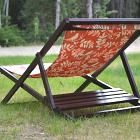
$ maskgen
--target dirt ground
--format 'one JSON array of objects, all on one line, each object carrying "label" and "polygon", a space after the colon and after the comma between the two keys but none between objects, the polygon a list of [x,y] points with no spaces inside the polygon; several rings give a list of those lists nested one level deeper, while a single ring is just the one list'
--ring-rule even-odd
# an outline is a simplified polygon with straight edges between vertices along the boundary
[{"label": "dirt ground", "polygon": [[28,125],[24,127],[23,131],[20,131],[22,132],[18,134],[17,137],[18,140],[49,140],[50,138],[51,137],[47,136],[48,135],[44,133],[41,127],[32,125]]}]

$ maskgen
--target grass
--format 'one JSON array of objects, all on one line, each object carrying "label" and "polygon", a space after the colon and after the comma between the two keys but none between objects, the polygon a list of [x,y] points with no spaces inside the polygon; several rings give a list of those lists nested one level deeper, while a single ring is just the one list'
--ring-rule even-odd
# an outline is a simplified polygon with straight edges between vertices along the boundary
[{"label": "grass", "polygon": [[[3,140],[28,139],[37,139],[60,140],[97,140],[101,139],[108,140],[133,140],[131,139],[140,140],[140,113],[138,112],[133,114],[129,113],[125,114],[111,114],[105,117],[101,116],[88,119],[79,119],[74,121],[66,119],[48,110],[48,108],[43,105],[36,100],[21,89],[19,89],[8,105],[0,105],[0,139]],[[118,59],[110,66],[109,66],[99,78],[115,87],[119,87],[131,92],[128,82],[124,73],[123,68],[120,64],[122,62]],[[53,93],[56,94],[74,91],[84,80],[81,78],[49,78]],[[0,57],[0,65],[17,64],[30,63],[34,57]],[[135,76],[136,82],[139,87],[140,84],[139,71],[139,67],[140,63],[139,54],[128,55],[128,57],[131,65]],[[13,83],[2,75],[0,75],[0,101],[3,98],[13,84]],[[42,94],[44,94],[43,86],[40,79],[28,79],[26,82],[37,90]],[[51,62],[57,57],[53,54],[52,56],[46,57],[44,61],[47,62]],[[87,88],[86,90],[94,90],[99,89],[91,84]]]}]

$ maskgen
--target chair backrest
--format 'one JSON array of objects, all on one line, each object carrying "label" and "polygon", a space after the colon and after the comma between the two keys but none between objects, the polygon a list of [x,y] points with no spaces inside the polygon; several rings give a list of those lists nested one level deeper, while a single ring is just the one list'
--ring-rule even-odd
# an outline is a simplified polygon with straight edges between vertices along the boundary
[{"label": "chair backrest", "polygon": [[107,63],[122,49],[125,44],[131,37],[135,32],[137,29],[138,24],[94,24],[92,25],[76,25],[72,26],[77,29],[75,30],[71,30],[65,31],[64,36],[64,40],[59,54],[58,57],[55,62],[51,65],[47,71],[48,75],[52,77],[57,76],[63,77],[76,76],[82,76],[86,74],[95,72],[103,67]]}]

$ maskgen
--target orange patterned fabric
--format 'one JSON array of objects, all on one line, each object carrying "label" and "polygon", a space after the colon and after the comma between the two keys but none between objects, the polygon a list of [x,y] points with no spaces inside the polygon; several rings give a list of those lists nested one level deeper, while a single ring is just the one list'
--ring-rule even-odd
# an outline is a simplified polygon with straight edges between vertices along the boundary
[{"label": "orange patterned fabric", "polygon": [[[59,54],[58,57],[52,65],[48,64],[46,66],[46,72],[49,77],[64,77],[77,76],[81,76],[85,75],[89,73],[92,73],[100,69],[120,50],[133,34],[137,29],[140,29],[140,25],[139,24],[135,25],[114,24],[106,25],[104,24],[100,25],[97,24],[93,25],[75,25],[75,28],[79,28],[83,30],[76,30],[66,31],[64,35],[64,40]],[[12,67],[12,66],[8,67],[4,67],[15,74],[17,70],[17,67],[19,68],[19,75],[22,75],[27,68],[27,66],[22,65],[22,67],[19,66]],[[39,70],[36,66],[35,71],[31,73],[30,77],[31,77],[35,78],[40,77]]]},{"label": "orange patterned fabric", "polygon": [[[92,72],[92,73],[101,68],[120,50],[129,39],[135,31],[135,26],[137,25],[125,25],[121,24],[117,25],[112,24],[110,25],[81,25],[75,27],[79,28],[77,27],[83,28],[83,30],[79,30],[67,31],[65,33],[64,41],[59,55],[55,62],[51,65],[47,71],[48,75],[49,76],[53,77],[58,76],[62,77],[75,76],[81,76]],[[90,30],[84,30],[85,28]]]}]

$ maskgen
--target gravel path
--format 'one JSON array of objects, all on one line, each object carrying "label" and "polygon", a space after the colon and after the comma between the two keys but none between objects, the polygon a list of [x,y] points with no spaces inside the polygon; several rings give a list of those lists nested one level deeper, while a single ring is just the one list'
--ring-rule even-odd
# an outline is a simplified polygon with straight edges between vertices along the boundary
[{"label": "gravel path", "polygon": [[[25,47],[21,46],[17,47],[1,48],[0,46],[0,56],[30,56],[34,55],[39,51],[40,51],[43,46],[42,44],[42,46],[40,45],[36,46],[27,46]],[[140,36],[136,41],[132,43],[130,47],[125,51],[128,53],[139,53],[140,51]],[[54,46],[49,50],[48,54],[58,54],[60,49],[60,46]]]},{"label": "gravel path", "polygon": [[[36,46],[28,46],[24,47],[26,46],[12,47],[10,47],[6,48],[8,47],[2,48],[0,48],[0,56],[32,56],[34,55],[42,49],[43,45],[42,46],[40,45]],[[60,46],[54,46],[49,50],[48,54],[57,54],[59,52],[60,48]]]}]

